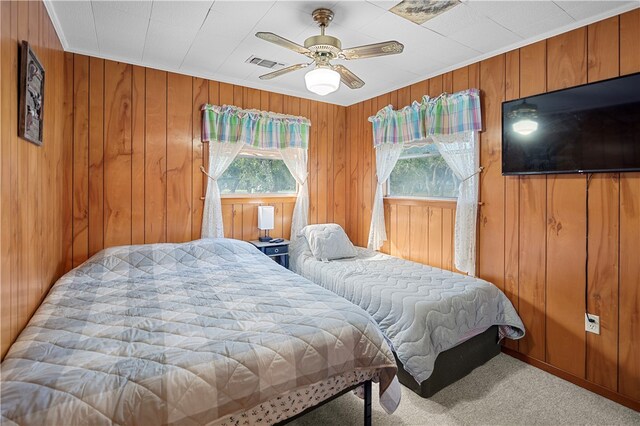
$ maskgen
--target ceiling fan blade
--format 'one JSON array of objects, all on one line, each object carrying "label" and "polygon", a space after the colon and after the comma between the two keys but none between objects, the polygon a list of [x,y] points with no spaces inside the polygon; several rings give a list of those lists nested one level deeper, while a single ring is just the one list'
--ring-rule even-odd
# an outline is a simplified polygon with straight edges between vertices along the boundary
[{"label": "ceiling fan blade", "polygon": [[343,49],[339,55],[345,59],[361,59],[396,54],[402,53],[404,48],[403,44],[396,41],[388,41],[379,43],[372,44]]},{"label": "ceiling fan blade", "polygon": [[259,76],[260,80],[269,80],[294,71],[307,67],[311,64],[306,63],[302,63],[287,67]]},{"label": "ceiling fan blade", "polygon": [[336,71],[341,75],[341,82],[351,89],[358,89],[364,86],[364,81],[362,80],[347,68],[341,65],[336,65],[332,67]]},{"label": "ceiling fan blade", "polygon": [[311,55],[311,51],[303,46],[270,32],[258,32],[254,35],[259,38],[270,42],[293,51],[307,56]]}]

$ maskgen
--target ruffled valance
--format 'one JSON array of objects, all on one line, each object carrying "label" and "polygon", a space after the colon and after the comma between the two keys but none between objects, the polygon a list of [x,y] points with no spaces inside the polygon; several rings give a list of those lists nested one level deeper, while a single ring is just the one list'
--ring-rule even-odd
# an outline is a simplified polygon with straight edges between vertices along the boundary
[{"label": "ruffled valance", "polygon": [[215,141],[225,143],[240,143],[263,149],[308,148],[310,120],[304,117],[293,116],[255,110],[246,110],[233,106],[226,105],[220,106],[206,104],[202,107],[203,117],[202,141]]},{"label": "ruffled valance", "polygon": [[445,135],[473,131],[480,131],[482,127],[481,120],[479,91],[475,88],[451,94],[443,94],[435,98],[423,97],[422,102],[415,102],[399,110],[394,110],[390,104],[368,119],[373,124],[373,137],[374,147],[383,144],[409,143],[430,138],[433,135]]}]

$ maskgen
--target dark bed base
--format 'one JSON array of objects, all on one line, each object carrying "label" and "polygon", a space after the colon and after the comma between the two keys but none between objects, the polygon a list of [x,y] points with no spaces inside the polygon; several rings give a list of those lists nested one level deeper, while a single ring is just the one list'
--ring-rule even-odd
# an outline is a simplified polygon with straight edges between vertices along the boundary
[{"label": "dark bed base", "polygon": [[276,426],[279,426],[287,424],[332,401],[337,398],[361,386],[364,386],[364,426],[372,426],[372,383],[370,379],[366,381],[352,386],[328,398],[317,405],[308,408],[295,416],[288,418],[276,424]]},{"label": "dark bed base", "polygon": [[484,332],[450,349],[439,354],[436,359],[433,373],[429,378],[421,383],[417,382],[409,373],[405,371],[401,362],[396,358],[398,366],[398,380],[405,386],[424,398],[428,398],[449,385],[464,377],[477,367],[482,365],[501,352],[501,346],[498,341],[498,326],[492,326]]}]

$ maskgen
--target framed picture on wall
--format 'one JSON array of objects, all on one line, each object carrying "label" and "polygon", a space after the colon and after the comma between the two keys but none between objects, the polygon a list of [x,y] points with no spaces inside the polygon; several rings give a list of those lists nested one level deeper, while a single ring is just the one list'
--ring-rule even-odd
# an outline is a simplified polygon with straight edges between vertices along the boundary
[{"label": "framed picture on wall", "polygon": [[28,41],[22,41],[21,47],[20,58],[19,95],[19,136],[37,145],[42,145],[43,127],[44,99],[44,93],[45,71],[37,57],[30,47]]}]

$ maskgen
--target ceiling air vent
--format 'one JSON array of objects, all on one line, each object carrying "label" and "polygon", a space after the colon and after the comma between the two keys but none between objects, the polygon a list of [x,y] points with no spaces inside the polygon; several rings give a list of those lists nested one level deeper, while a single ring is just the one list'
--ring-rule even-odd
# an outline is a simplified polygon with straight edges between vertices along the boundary
[{"label": "ceiling air vent", "polygon": [[265,59],[260,58],[253,55],[252,54],[245,62],[271,69],[278,69],[283,68],[285,64],[276,61]]}]

